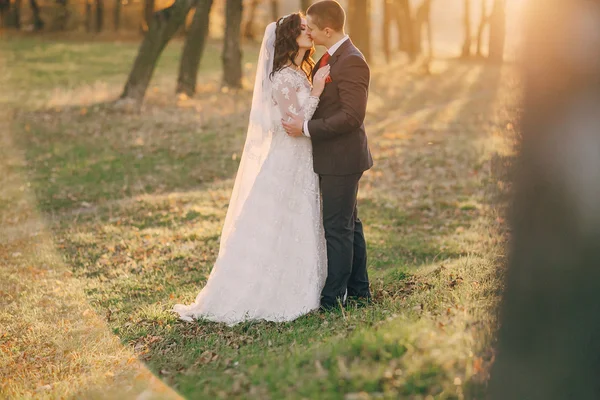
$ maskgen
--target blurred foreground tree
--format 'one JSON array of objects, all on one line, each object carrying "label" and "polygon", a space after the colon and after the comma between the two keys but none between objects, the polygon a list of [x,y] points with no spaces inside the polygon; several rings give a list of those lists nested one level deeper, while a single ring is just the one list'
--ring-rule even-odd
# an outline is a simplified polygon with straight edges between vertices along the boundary
[{"label": "blurred foreground tree", "polygon": [[600,27],[600,0],[532,0],[528,14],[522,64],[524,85],[521,150],[515,176],[511,224],[512,231],[509,262],[501,308],[496,361],[492,368],[489,389],[492,400],[520,399],[539,400],[600,399],[600,362],[600,245],[600,113]]}]

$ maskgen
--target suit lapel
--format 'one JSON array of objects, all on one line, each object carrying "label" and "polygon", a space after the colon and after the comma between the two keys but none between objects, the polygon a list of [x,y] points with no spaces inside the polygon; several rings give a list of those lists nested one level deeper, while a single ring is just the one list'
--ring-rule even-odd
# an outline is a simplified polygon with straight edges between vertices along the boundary
[{"label": "suit lapel", "polygon": [[[333,56],[331,56],[327,64],[331,66],[335,64],[342,54],[343,54],[353,45],[350,39],[347,39],[336,51]],[[312,77],[313,79],[317,71],[323,57],[323,55],[316,63],[314,68],[313,69],[312,73]]]},{"label": "suit lapel", "polygon": [[344,42],[343,42],[339,48],[338,48],[334,54],[329,60],[328,65],[332,66],[337,62],[341,55],[343,55],[352,44],[350,39],[349,38]]}]

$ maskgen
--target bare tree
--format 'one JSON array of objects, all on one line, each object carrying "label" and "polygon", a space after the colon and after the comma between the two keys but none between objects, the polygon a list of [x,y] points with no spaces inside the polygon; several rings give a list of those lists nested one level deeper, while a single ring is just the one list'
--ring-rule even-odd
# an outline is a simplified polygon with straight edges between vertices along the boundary
[{"label": "bare tree", "polygon": [[407,54],[412,62],[415,60],[418,53],[418,50],[415,45],[415,30],[412,12],[412,8],[409,0],[395,0],[396,10],[396,17],[398,36],[399,49]]},{"label": "bare tree", "polygon": [[13,10],[12,14],[14,23],[14,27],[17,29],[21,29],[21,5],[22,1],[20,0],[15,0],[13,6]]},{"label": "bare tree", "polygon": [[272,19],[273,21],[277,21],[280,16],[279,9],[279,5],[278,0],[270,0]]},{"label": "bare tree", "polygon": [[155,5],[155,0],[145,0],[144,5],[144,25],[143,29],[144,31],[148,31],[153,18]]},{"label": "bare tree", "polygon": [[371,57],[370,34],[370,0],[349,0],[348,15],[349,34],[355,44],[363,54],[368,61]]},{"label": "bare tree", "polygon": [[477,57],[482,57],[482,43],[483,33],[485,28],[489,22],[489,17],[487,13],[487,0],[481,0],[481,14],[480,21],[477,34],[476,53]]},{"label": "bare tree", "polygon": [[40,9],[37,0],[30,0],[30,8],[31,6],[34,22],[34,30],[38,31],[43,29],[44,25],[44,23],[40,15]]},{"label": "bare tree", "polygon": [[600,351],[600,217],[600,145],[599,124],[600,91],[597,84],[600,79],[600,2],[596,0],[531,0],[528,29],[525,34],[522,68],[524,85],[521,148],[515,176],[511,226],[510,254],[501,309],[496,358],[491,373],[488,398],[492,400],[519,399],[539,400],[600,399],[598,355]]},{"label": "bare tree", "polygon": [[104,0],[95,0],[95,9],[96,25],[95,23],[96,32],[100,32],[103,30],[104,22]]},{"label": "bare tree", "polygon": [[415,34],[414,38],[415,42],[413,46],[417,49],[417,53],[422,53],[422,36],[424,27],[427,38],[428,48],[427,53],[427,57],[430,61],[433,57],[432,33],[431,24],[431,8],[432,0],[423,0],[417,9],[415,21]]},{"label": "bare tree", "polygon": [[309,8],[311,4],[311,0],[300,0],[300,7],[302,12],[305,13],[308,8]]},{"label": "bare tree", "polygon": [[137,56],[120,99],[126,99],[133,100],[139,103],[143,101],[148,85],[153,74],[157,61],[166,45],[173,36],[183,25],[187,15],[194,4],[194,0],[176,0],[171,6],[155,13],[148,31],[141,44]]},{"label": "bare tree", "polygon": [[10,9],[10,1],[8,0],[0,0],[0,27],[4,27],[6,23],[6,18]]},{"label": "bare tree", "polygon": [[119,31],[120,27],[121,14],[122,4],[122,0],[115,0],[115,4],[113,12],[114,12],[113,16],[114,22],[114,29],[115,31]]},{"label": "bare tree", "polygon": [[208,31],[210,11],[214,0],[198,0],[192,22],[187,34],[182,54],[176,91],[191,96],[195,95],[198,70],[205,46]]},{"label": "bare tree", "polygon": [[505,0],[495,0],[490,17],[489,49],[488,58],[491,62],[500,63],[503,61],[505,43],[506,25],[505,7],[506,5]]},{"label": "bare tree", "polygon": [[392,4],[391,5],[392,0],[383,0],[382,3],[383,14],[382,33],[382,42],[383,50],[386,61],[389,63],[391,57],[390,48],[390,32]]},{"label": "bare tree", "polygon": [[57,28],[60,30],[66,30],[70,14],[68,6],[68,0],[56,0],[57,3],[59,7],[59,12],[56,19]]},{"label": "bare tree", "polygon": [[250,4],[250,9],[248,15],[248,19],[244,25],[243,34],[244,38],[251,39],[249,40],[254,40],[255,38],[254,25],[254,21],[257,7],[260,3],[260,0],[252,0]]},{"label": "bare tree", "polygon": [[464,0],[464,40],[461,53],[461,57],[466,58],[470,57],[471,53],[472,34],[471,31],[471,0]]},{"label": "bare tree", "polygon": [[223,84],[228,87],[235,88],[242,88],[242,54],[240,42],[240,31],[242,18],[243,6],[242,0],[226,0],[226,22],[223,55],[222,54],[223,68]]},{"label": "bare tree", "polygon": [[92,0],[85,0],[85,25],[87,33],[92,31]]}]

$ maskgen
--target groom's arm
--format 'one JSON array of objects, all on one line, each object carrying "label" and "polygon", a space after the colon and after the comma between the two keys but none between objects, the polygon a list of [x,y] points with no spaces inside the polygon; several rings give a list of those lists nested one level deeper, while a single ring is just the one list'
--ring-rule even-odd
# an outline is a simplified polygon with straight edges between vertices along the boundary
[{"label": "groom's arm", "polygon": [[344,62],[342,73],[337,78],[337,83],[341,107],[338,111],[327,117],[308,121],[307,127],[312,140],[323,140],[354,131],[363,124],[366,112],[370,74],[369,67],[363,58],[357,55],[346,58]]}]

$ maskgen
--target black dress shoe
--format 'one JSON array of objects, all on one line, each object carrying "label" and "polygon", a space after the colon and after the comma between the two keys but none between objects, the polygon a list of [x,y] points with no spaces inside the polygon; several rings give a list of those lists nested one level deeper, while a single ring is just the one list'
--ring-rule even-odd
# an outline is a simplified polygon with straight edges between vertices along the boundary
[{"label": "black dress shoe", "polygon": [[337,303],[321,303],[319,310],[321,312],[332,312],[338,310],[342,309],[341,308],[346,306],[346,305],[345,301],[344,303],[339,302]]},{"label": "black dress shoe", "polygon": [[366,299],[370,300],[372,296],[371,295],[370,291],[367,290],[366,292],[360,292],[348,291],[348,299]]},{"label": "black dress shoe", "polygon": [[358,308],[362,307],[366,307],[372,303],[372,299],[371,295],[367,295],[369,296],[348,296],[348,301],[349,305],[358,307]]}]

